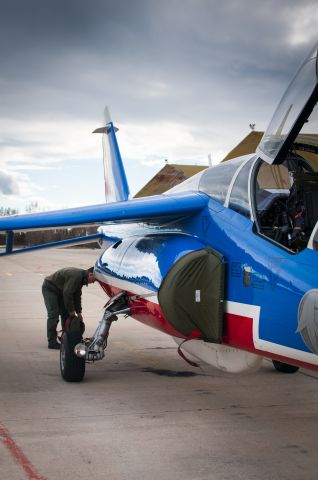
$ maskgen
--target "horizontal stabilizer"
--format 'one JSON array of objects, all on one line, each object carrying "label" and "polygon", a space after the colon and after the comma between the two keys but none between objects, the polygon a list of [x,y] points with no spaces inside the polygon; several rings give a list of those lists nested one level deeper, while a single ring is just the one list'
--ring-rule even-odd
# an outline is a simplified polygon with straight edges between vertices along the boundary
[{"label": "horizontal stabilizer", "polygon": [[[105,134],[103,133],[107,134],[108,133],[108,129],[109,129],[106,125],[105,127],[101,127],[94,130],[92,133],[98,133]],[[117,127],[113,127],[115,132],[116,133],[119,129]]]}]

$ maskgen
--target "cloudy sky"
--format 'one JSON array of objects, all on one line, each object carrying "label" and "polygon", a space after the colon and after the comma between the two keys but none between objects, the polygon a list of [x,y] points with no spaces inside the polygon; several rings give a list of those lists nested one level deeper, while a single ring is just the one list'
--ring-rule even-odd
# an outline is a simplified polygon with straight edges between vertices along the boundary
[{"label": "cloudy sky", "polygon": [[135,194],[164,164],[164,158],[171,163],[189,163],[206,164],[209,152],[215,164],[248,133],[250,123],[256,123],[257,131],[266,128],[277,103],[299,63],[317,40],[318,8],[316,0],[159,0],[1,0],[0,21],[0,206],[16,208],[23,214],[26,205],[36,201],[44,208],[54,208],[101,203],[104,199],[101,135],[91,135],[91,131],[103,124],[103,108],[108,104],[114,123],[119,129],[117,136],[126,168],[131,191]]}]

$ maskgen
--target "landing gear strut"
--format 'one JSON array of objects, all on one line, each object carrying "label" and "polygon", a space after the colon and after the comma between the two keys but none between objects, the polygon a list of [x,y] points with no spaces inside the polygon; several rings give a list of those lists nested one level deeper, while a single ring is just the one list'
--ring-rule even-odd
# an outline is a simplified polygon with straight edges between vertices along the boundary
[{"label": "landing gear strut", "polygon": [[105,310],[102,318],[92,337],[83,339],[81,332],[64,332],[62,340],[60,355],[60,360],[61,374],[64,380],[71,382],[78,382],[83,379],[85,371],[85,362],[94,362],[103,359],[105,355],[105,350],[107,346],[107,340],[112,322],[116,320],[119,314],[130,315],[130,309],[128,305],[130,298],[126,292],[121,292],[109,300],[105,306]]}]

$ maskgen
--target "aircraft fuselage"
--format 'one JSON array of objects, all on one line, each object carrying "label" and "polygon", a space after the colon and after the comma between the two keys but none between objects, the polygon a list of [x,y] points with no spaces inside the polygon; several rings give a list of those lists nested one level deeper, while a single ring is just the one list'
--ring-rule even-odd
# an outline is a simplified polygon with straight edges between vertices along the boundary
[{"label": "aircraft fuselage", "polygon": [[[209,246],[223,254],[225,266],[223,332],[220,344],[226,345],[296,365],[303,365],[313,369],[318,369],[318,357],[307,348],[297,330],[299,304],[306,291],[318,288],[318,257],[317,252],[307,249],[294,253],[276,245],[254,231],[253,221],[211,199],[206,208],[199,213],[185,220],[179,219],[163,232],[157,232],[152,229],[144,236],[130,236],[108,247],[96,264],[96,274],[104,290],[111,296],[124,289],[132,294],[146,295],[133,303],[132,311],[135,318],[147,324],[176,337],[188,338],[171,325],[163,313],[158,301],[158,291],[167,273],[177,260],[188,253]],[[207,316],[206,323],[211,320]]]}]

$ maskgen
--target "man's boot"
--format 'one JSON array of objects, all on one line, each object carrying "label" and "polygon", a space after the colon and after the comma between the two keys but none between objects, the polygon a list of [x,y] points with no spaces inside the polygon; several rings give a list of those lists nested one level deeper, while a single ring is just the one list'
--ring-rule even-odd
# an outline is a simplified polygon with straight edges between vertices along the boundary
[{"label": "man's boot", "polygon": [[53,349],[60,350],[60,344],[61,343],[57,342],[56,337],[55,339],[49,340],[48,343],[48,349]]}]

